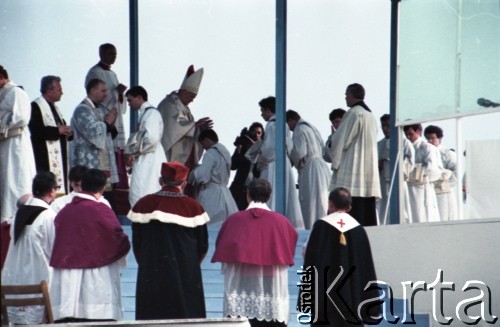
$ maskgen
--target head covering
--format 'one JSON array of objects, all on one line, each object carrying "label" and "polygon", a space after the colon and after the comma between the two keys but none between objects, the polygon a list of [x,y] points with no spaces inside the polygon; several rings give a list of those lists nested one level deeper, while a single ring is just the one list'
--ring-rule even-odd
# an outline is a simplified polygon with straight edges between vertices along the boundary
[{"label": "head covering", "polygon": [[182,182],[186,180],[189,172],[189,168],[181,163],[176,161],[172,161],[174,162],[166,162],[162,163],[161,174],[162,178],[175,182]]},{"label": "head covering", "polygon": [[187,71],[184,79],[179,89],[183,89],[196,94],[198,93],[199,88],[203,75],[204,71],[203,68],[201,68],[195,71],[193,65],[190,65]]}]

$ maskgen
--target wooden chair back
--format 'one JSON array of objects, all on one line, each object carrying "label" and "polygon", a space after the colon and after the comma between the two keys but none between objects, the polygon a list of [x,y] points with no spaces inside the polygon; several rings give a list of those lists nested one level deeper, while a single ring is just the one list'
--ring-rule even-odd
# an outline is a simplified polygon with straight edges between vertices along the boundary
[{"label": "wooden chair back", "polygon": [[[44,306],[44,323],[54,323],[47,282],[43,280],[40,284],[28,285],[1,285],[1,321],[2,325],[10,323],[8,322],[7,307],[18,307],[39,305]],[[40,295],[35,297],[26,297],[6,298],[6,295]]]}]

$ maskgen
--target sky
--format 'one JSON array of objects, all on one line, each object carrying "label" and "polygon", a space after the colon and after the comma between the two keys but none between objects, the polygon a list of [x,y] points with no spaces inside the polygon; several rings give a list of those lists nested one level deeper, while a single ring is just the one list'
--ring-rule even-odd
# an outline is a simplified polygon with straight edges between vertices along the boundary
[{"label": "sky", "polygon": [[[232,153],[234,147],[232,143],[242,128],[256,121],[263,123],[258,106],[259,100],[275,93],[275,2],[268,0],[150,0],[139,2],[139,83],[148,90],[151,104],[156,105],[169,93],[179,87],[188,66],[204,67],[205,73],[197,99],[190,106],[195,118],[211,117],[221,141]],[[335,108],[346,108],[344,97],[345,87],[354,82],[361,83],[366,89],[365,101],[372,110],[377,119],[389,110],[390,0],[289,0],[288,4],[287,73],[287,108],[295,110],[319,129],[325,140],[330,132],[329,112]],[[123,84],[129,85],[128,0],[123,0],[43,0],[2,0],[0,7],[0,63],[8,69],[11,79],[25,88],[31,99],[39,97],[39,79],[46,74],[61,76],[64,94],[58,105],[66,120],[70,120],[74,108],[85,97],[84,78],[89,68],[98,62],[98,45],[108,42],[115,44],[118,50],[118,59],[112,67]],[[461,119],[463,144],[470,139],[498,139],[499,113]],[[456,148],[456,124],[454,120],[433,122],[445,129],[444,144]],[[451,0],[434,1],[446,10]],[[489,99],[500,103],[500,93]]]}]

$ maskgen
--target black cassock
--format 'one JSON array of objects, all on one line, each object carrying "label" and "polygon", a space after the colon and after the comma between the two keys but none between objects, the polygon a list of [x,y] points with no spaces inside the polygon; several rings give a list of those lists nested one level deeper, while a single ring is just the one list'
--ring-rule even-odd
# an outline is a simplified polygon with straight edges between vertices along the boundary
[{"label": "black cassock", "polygon": [[181,217],[173,218],[173,223],[162,222],[154,218],[145,223],[132,223],[132,240],[134,253],[138,264],[138,270],[136,290],[136,320],[163,319],[205,318],[206,316],[201,268],[201,260],[208,251],[208,234],[206,224],[193,227],[186,227],[176,223],[174,221],[191,220],[194,216],[205,213],[200,205],[190,198],[186,197],[164,197],[160,200],[158,195],[148,195],[140,200],[132,211],[144,213],[155,210],[163,211],[166,216],[167,207]]},{"label": "black cassock", "polygon": [[363,322],[374,322],[368,315],[375,316],[380,313],[381,301],[371,305],[362,305],[361,315],[358,314],[358,309],[363,301],[378,298],[379,290],[364,291],[364,287],[371,281],[377,281],[369,240],[364,228],[360,225],[341,234],[339,230],[323,220],[318,220],[314,225],[307,244],[302,280],[304,285],[300,287],[298,302],[298,311],[312,313],[312,325],[333,326],[362,326]]},{"label": "black cassock", "polygon": [[[67,141],[73,140],[73,136],[67,137],[59,134],[59,130],[57,126],[45,126],[44,123],[41,110],[36,102],[31,102],[31,116],[29,126],[35,161],[37,171],[51,171],[50,167],[46,141],[55,141],[59,139],[62,153],[61,153],[64,177],[65,188],[67,193],[69,193],[68,176],[68,160]],[[59,116],[53,104],[49,103],[49,105],[55,121],[57,125],[67,125],[63,118]]]}]

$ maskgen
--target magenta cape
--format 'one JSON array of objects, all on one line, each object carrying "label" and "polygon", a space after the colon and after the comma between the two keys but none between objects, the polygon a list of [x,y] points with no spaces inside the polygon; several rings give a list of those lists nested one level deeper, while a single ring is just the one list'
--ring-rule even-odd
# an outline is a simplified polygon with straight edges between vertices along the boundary
[{"label": "magenta cape", "polygon": [[126,255],[130,248],[130,243],[127,236],[123,231],[115,214],[108,206],[102,203],[87,199],[75,196],[71,203],[67,204],[58,214],[55,219],[55,238],[52,255],[50,262],[50,266],[61,269],[79,269],[103,267],[112,263]]},{"label": "magenta cape", "polygon": [[247,210],[238,212],[228,217],[222,226],[218,235],[216,243],[216,249],[211,262],[238,263],[254,264],[262,266],[281,265],[294,265],[293,261],[298,234],[287,218],[278,213],[260,208],[253,208]]}]

